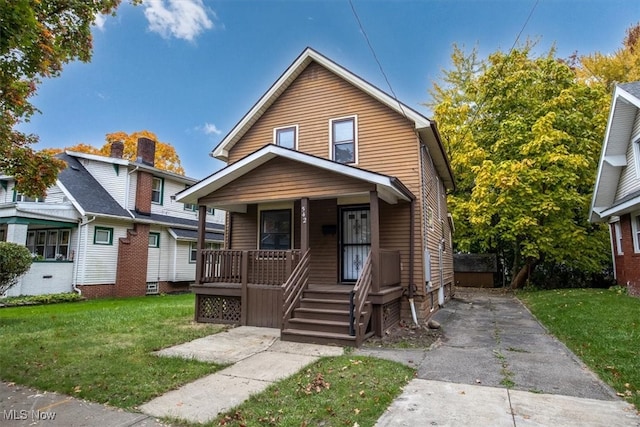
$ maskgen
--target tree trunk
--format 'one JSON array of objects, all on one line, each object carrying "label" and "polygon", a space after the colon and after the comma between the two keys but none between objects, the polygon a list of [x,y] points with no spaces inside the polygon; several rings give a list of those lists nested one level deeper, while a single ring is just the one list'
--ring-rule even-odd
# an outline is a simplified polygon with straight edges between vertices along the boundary
[{"label": "tree trunk", "polygon": [[531,275],[540,261],[540,260],[533,258],[528,258],[526,262],[520,269],[517,274],[513,278],[511,284],[511,289],[519,289],[523,287],[528,281]]}]

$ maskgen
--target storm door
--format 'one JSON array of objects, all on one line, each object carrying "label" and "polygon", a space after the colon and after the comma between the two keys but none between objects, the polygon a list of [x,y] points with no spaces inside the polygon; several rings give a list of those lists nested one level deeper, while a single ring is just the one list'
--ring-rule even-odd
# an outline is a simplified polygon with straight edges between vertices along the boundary
[{"label": "storm door", "polygon": [[346,282],[354,282],[358,279],[371,248],[371,234],[370,211],[368,207],[359,207],[357,208],[343,208],[341,211],[341,281]]}]

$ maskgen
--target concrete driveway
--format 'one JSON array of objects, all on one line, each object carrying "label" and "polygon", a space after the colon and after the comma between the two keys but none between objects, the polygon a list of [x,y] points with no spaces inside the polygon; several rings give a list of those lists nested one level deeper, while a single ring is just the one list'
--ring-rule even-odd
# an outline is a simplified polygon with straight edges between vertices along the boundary
[{"label": "concrete driveway", "polygon": [[545,330],[522,304],[514,296],[480,290],[459,290],[457,296],[433,316],[442,326],[444,338],[428,352],[373,349],[362,349],[357,352],[404,362],[417,368],[417,378],[411,381],[378,422],[378,426],[640,426],[640,418],[632,406],[618,398],[613,390],[601,381],[569,350]]}]

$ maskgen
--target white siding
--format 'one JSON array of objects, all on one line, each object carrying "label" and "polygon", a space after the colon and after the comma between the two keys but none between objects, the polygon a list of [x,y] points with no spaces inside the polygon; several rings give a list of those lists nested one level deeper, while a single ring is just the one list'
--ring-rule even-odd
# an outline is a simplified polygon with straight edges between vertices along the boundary
[{"label": "white siding", "polygon": [[176,268],[175,281],[195,281],[195,263],[189,263],[190,251],[190,242],[184,241],[178,241],[176,251]]},{"label": "white siding", "polygon": [[634,151],[633,143],[640,135],[640,110],[636,115],[631,138],[627,147],[626,157],[627,159],[627,166],[623,167],[621,173],[617,191],[616,192],[615,200],[620,199],[633,192],[640,190],[640,178],[637,173],[636,164],[640,159],[636,159],[636,154]]},{"label": "white siding", "polygon": [[[102,284],[115,284],[117,260],[119,243],[119,238],[126,237],[126,233],[129,225],[125,223],[102,221],[94,221],[87,226],[88,234],[83,230],[83,241],[82,245],[86,245],[86,259],[79,259],[80,267],[78,282],[79,285]],[[113,238],[112,245],[106,245],[94,244],[95,231],[96,227],[105,227],[113,229]]]},{"label": "white siding", "polygon": [[175,241],[169,234],[166,228],[153,228],[152,226],[150,232],[160,234],[160,246],[156,248],[149,247],[149,251],[147,267],[147,282],[166,281],[173,281],[173,274],[172,255],[174,251],[173,247]]},{"label": "white siding", "polygon": [[78,159],[89,172],[98,182],[103,187],[108,191],[111,195],[121,206],[126,207],[125,205],[128,170],[126,166],[120,165],[119,166],[109,163],[80,158]]},{"label": "white siding", "polygon": [[13,202],[13,189],[14,185],[13,181],[9,180],[4,180],[6,184],[5,184],[7,188],[5,190],[4,186],[0,186],[0,204]]},{"label": "white siding", "polygon": [[48,189],[45,199],[45,203],[64,203],[68,201],[67,198],[60,188],[56,184]]}]

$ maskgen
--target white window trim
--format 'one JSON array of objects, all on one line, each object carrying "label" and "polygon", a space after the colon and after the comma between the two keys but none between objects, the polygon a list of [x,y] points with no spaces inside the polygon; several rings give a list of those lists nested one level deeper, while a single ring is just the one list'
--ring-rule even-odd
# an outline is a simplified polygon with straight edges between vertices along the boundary
[{"label": "white window trim", "polygon": [[635,212],[630,215],[631,220],[632,232],[632,238],[634,250],[634,253],[640,253],[640,242],[638,238],[638,234],[640,230],[638,226],[638,217],[640,216],[640,212]]},{"label": "white window trim", "polygon": [[[294,141],[294,145],[293,149],[298,150],[299,129],[299,125],[297,124],[293,124],[295,125],[291,125],[279,127],[274,128],[273,133],[273,144],[279,146],[277,142],[277,132],[280,130],[292,129],[291,128],[295,129]],[[289,148],[287,147],[282,147],[285,148]]]},{"label": "white window trim", "polygon": [[[153,176],[152,181],[152,187],[151,204],[159,205],[163,205],[164,203],[164,184],[165,186],[164,178]],[[153,200],[154,185],[153,184],[157,179],[160,183],[160,187],[158,191],[160,200],[157,202]]]},{"label": "white window trim", "polygon": [[334,152],[333,141],[333,121],[339,121],[353,119],[354,123],[354,163],[343,163],[349,165],[357,165],[359,161],[358,148],[358,136],[359,132],[358,121],[358,115],[349,115],[351,116],[346,116],[334,118],[329,119],[329,159],[335,161],[333,156]]},{"label": "white window trim", "polygon": [[624,253],[622,247],[622,241],[621,222],[618,220],[612,224],[613,226],[615,237],[614,235],[616,250],[616,254],[619,255],[623,255]]},{"label": "white window trim", "polygon": [[634,160],[636,174],[636,178],[640,180],[640,135],[634,135],[631,139],[632,143]]}]

